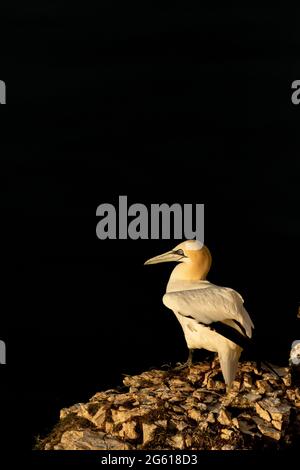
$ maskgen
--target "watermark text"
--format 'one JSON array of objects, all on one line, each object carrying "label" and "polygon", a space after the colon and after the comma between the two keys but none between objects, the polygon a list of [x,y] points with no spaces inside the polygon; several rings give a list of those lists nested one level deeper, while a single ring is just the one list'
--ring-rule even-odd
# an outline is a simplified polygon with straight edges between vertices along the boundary
[{"label": "watermark text", "polygon": [[139,203],[128,205],[127,196],[119,196],[119,203],[117,207],[109,203],[105,203],[101,204],[97,207],[96,214],[100,219],[96,227],[96,235],[100,240],[111,239],[131,239],[135,240],[140,239],[197,239],[204,244],[204,204],[185,204],[173,203],[171,206],[165,203],[159,204],[150,204],[149,208],[145,204]]},{"label": "watermark text", "polygon": [[6,85],[4,81],[0,80],[0,104],[6,104]]}]

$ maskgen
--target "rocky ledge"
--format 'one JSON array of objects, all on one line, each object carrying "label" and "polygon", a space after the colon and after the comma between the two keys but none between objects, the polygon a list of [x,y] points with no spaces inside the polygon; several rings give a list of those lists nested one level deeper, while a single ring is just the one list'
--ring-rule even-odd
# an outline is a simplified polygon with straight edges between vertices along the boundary
[{"label": "rocky ledge", "polygon": [[292,385],[290,368],[276,368],[276,372],[280,375],[281,379],[271,372],[257,370],[255,363],[247,362],[241,363],[230,394],[226,395],[219,364],[216,360],[214,363],[201,363],[179,372],[173,369],[167,370],[151,370],[135,376],[125,376],[122,387],[97,393],[86,403],[79,403],[61,410],[59,422],[47,437],[38,441],[36,448],[40,450],[95,450],[164,449],[217,450],[262,449],[269,448],[281,449],[300,444],[300,388]]}]

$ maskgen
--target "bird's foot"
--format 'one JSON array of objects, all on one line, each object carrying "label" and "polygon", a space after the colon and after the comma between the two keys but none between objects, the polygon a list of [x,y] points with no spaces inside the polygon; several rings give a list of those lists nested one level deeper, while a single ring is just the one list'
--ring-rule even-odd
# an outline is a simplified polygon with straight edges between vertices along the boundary
[{"label": "bird's foot", "polygon": [[189,355],[187,361],[183,364],[177,363],[180,365],[178,365],[173,369],[176,371],[180,371],[185,369],[191,367],[193,362],[192,363],[193,355],[193,349],[189,349]]},{"label": "bird's foot", "polygon": [[182,364],[178,363],[176,364],[178,364],[175,368],[174,366],[174,371],[180,371],[190,367],[192,365],[192,361],[186,361],[186,362]]}]

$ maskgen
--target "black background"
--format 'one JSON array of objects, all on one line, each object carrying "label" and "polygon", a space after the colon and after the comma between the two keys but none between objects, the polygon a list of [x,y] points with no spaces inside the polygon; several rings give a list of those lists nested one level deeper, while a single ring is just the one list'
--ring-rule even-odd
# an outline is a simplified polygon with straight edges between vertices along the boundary
[{"label": "black background", "polygon": [[114,2],[103,2],[96,9],[83,5],[66,8],[63,2],[47,2],[34,6],[27,3],[22,8],[7,7],[1,45],[1,79],[6,81],[8,105],[1,108],[1,253],[2,288],[1,338],[7,342],[7,365],[0,368],[3,405],[13,429],[23,423],[22,442],[29,451],[37,434],[44,435],[58,419],[59,408],[86,400],[97,391],[120,384],[123,373],[138,373],[146,368],[185,359],[186,351],[183,336],[174,316],[162,304],[161,300],[172,265],[143,266],[144,260],[172,248],[178,241],[114,240],[101,241],[96,238],[96,207],[105,201],[117,205],[119,195],[127,195],[129,203],[205,203],[205,241],[212,253],[213,263],[209,281],[234,288],[242,294],[256,327],[256,335],[264,357],[278,363],[286,363],[291,342],[300,335],[296,317],[299,299],[299,108],[291,103],[291,82],[299,78],[299,38],[296,13],[275,8],[191,7],[175,1],[172,6],[120,5]]}]

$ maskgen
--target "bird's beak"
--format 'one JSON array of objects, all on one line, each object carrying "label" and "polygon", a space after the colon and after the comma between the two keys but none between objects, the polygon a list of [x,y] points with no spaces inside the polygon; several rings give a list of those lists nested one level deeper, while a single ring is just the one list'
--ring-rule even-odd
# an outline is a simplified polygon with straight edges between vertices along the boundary
[{"label": "bird's beak", "polygon": [[181,256],[171,251],[165,253],[152,258],[148,260],[143,264],[146,265],[161,263],[166,262],[177,261],[182,258],[181,257]]}]

